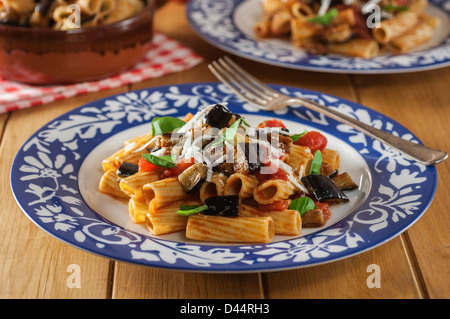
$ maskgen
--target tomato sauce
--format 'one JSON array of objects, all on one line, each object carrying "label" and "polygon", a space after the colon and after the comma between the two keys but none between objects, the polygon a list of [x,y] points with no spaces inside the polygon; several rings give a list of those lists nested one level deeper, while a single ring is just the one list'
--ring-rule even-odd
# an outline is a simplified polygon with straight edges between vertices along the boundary
[{"label": "tomato sauce", "polygon": [[267,120],[261,123],[256,127],[259,128],[271,127],[270,128],[278,127],[286,129],[286,127],[282,121],[275,119],[271,119],[273,120]]},{"label": "tomato sauce", "polygon": [[177,166],[173,168],[165,169],[161,176],[161,179],[178,176],[179,175],[185,170],[194,164],[195,164],[195,162],[194,158],[190,158],[188,159],[183,159],[177,163]]},{"label": "tomato sauce", "polygon": [[259,204],[259,210],[264,212],[271,211],[283,211],[288,209],[289,207],[290,201],[288,200],[279,200],[281,201],[276,201],[272,203],[268,204]]},{"label": "tomato sauce", "polygon": [[274,165],[273,165],[269,162],[263,166],[265,172],[261,172],[261,170],[256,171],[254,176],[258,179],[259,183],[261,183],[268,180],[277,179],[284,180],[288,180],[288,176],[287,176],[286,172]]},{"label": "tomato sauce", "polygon": [[324,213],[327,222],[330,219],[331,215],[331,211],[329,209],[329,204],[327,203],[320,202],[314,201],[316,206],[321,209]]},{"label": "tomato sauce", "polygon": [[301,146],[305,146],[309,147],[313,155],[318,149],[322,152],[326,147],[328,142],[326,137],[319,132],[315,131],[310,131],[305,134],[295,141],[294,144]]}]

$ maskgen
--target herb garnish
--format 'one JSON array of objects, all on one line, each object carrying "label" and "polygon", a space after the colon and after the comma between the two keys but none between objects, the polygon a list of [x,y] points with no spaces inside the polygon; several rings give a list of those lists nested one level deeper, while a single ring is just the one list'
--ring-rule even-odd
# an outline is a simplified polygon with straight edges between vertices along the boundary
[{"label": "herb garnish", "polygon": [[400,12],[409,10],[409,7],[407,6],[398,6],[390,4],[387,5],[383,7],[384,11],[389,12]]},{"label": "herb garnish", "polygon": [[216,146],[226,141],[234,140],[234,138],[237,132],[239,126],[243,120],[243,118],[240,118],[234,122],[229,128],[225,130],[223,134],[219,137],[217,141],[214,142],[211,146],[215,147]]},{"label": "herb garnish", "polygon": [[308,197],[304,196],[304,197],[297,198],[292,201],[289,206],[289,209],[293,210],[297,210],[302,216],[306,211],[311,210],[317,208],[317,207],[312,199]]},{"label": "herb garnish", "polygon": [[172,117],[155,117],[152,121],[152,132],[153,136],[161,135],[163,134],[172,132],[177,129],[183,127],[186,123],[186,122],[180,119]]},{"label": "herb garnish", "polygon": [[307,133],[307,131],[306,129],[303,133],[297,134],[290,136],[290,137],[294,143],[301,137]]},{"label": "herb garnish", "polygon": [[195,205],[191,206],[187,205],[180,205],[180,209],[177,212],[178,215],[187,216],[194,214],[199,213],[208,209],[208,206],[206,205],[201,206]]},{"label": "herb garnish", "polygon": [[309,175],[320,175],[320,169],[322,165],[322,154],[320,150],[318,150],[314,153],[314,157],[311,163],[310,168]]},{"label": "herb garnish", "polygon": [[330,25],[333,19],[338,15],[338,10],[335,8],[333,8],[323,15],[313,18],[307,20],[308,22],[325,25]]},{"label": "herb garnish", "polygon": [[160,156],[160,157],[148,153],[144,153],[143,155],[142,153],[142,157],[149,162],[159,167],[168,168],[172,168],[177,166],[177,164],[173,161],[175,161],[175,157],[171,155]]}]

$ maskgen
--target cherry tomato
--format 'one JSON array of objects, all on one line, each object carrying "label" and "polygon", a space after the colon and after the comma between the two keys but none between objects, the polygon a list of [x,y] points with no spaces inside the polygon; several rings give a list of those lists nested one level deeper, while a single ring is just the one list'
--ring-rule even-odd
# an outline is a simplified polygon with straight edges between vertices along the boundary
[{"label": "cherry tomato", "polygon": [[275,127],[286,128],[282,121],[275,119],[271,119],[273,120],[267,120],[261,123],[256,127],[260,128],[271,127],[271,128]]},{"label": "cherry tomato", "polygon": [[410,5],[410,1],[408,0],[394,0],[393,3],[394,5],[399,6],[406,6]]},{"label": "cherry tomato", "polygon": [[[288,178],[286,172],[283,170],[274,165],[273,165],[269,162],[256,172],[255,171],[255,175],[259,182],[261,183],[268,180],[275,179],[287,180]],[[265,169],[262,171],[260,170]]]},{"label": "cherry tomato", "polygon": [[147,172],[152,171],[158,168],[159,167],[149,162],[143,157],[141,157],[138,163],[139,171],[140,172]]},{"label": "cherry tomato", "polygon": [[322,151],[321,152],[325,149],[327,145],[327,141],[326,137],[319,132],[315,131],[310,131],[304,135],[299,138],[294,144],[301,146],[308,146],[313,154],[318,150]]},{"label": "cherry tomato", "polygon": [[276,201],[272,203],[268,204],[259,204],[259,210],[262,211],[283,211],[287,209],[288,209],[290,202],[289,200],[279,200],[281,201]]},{"label": "cherry tomato", "polygon": [[193,165],[195,162],[194,158],[190,158],[188,159],[182,159],[182,160],[178,162],[176,167],[164,170],[164,171],[161,176],[161,178],[164,178],[177,176],[179,175],[185,170],[189,167]]},{"label": "cherry tomato", "polygon": [[327,221],[331,216],[331,213],[329,209],[329,204],[327,203],[314,201],[316,206],[319,208],[323,211],[326,218]]}]

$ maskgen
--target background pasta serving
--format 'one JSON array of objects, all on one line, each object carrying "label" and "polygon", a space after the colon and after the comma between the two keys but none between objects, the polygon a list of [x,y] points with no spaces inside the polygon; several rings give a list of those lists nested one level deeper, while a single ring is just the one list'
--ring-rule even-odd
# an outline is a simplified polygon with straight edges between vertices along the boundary
[{"label": "background pasta serving", "polygon": [[328,54],[332,53],[365,58],[372,58],[385,52],[396,53],[406,53],[431,40],[435,31],[440,22],[438,18],[428,15],[425,11],[428,5],[428,0],[396,0],[362,1],[358,0],[344,1],[286,0],[263,0],[262,5],[264,16],[262,20],[257,22],[254,28],[255,35],[262,38],[279,37],[288,37],[293,45],[302,48],[312,54]]},{"label": "background pasta serving", "polygon": [[[147,2],[144,0],[41,0],[37,1],[31,0],[2,0],[0,3],[0,23],[28,27],[52,28],[58,30],[68,30],[83,27],[90,27],[117,22],[126,19],[135,15],[143,10]],[[75,14],[80,15],[75,18]]]}]

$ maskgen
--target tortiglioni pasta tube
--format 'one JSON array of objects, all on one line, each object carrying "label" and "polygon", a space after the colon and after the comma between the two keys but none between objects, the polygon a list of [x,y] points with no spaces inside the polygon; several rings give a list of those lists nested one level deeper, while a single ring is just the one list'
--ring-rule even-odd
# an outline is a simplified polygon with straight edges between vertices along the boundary
[{"label": "tortiglioni pasta tube", "polygon": [[248,242],[269,243],[273,238],[275,233],[273,219],[270,217],[227,217],[200,215],[190,215],[186,228],[186,238],[204,241],[227,242]]}]

